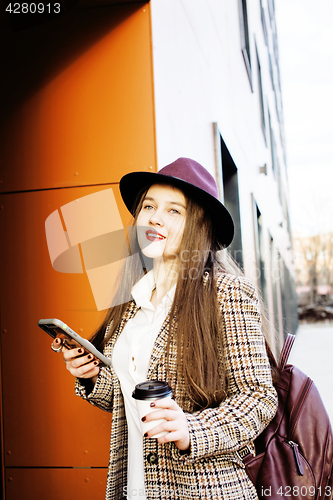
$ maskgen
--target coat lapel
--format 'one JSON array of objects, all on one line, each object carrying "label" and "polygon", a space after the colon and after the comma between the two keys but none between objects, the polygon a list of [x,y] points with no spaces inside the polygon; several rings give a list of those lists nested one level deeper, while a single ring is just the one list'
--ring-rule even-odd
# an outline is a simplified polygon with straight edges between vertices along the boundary
[{"label": "coat lapel", "polygon": [[147,377],[149,380],[157,364],[161,357],[166,351],[167,342],[170,329],[170,313],[168,313],[163,323],[160,331],[155,341],[151,355],[148,370]]},{"label": "coat lapel", "polygon": [[[129,321],[135,315],[138,310],[139,309],[134,300],[132,300],[129,304],[129,305],[123,316],[119,325],[115,333],[112,337],[110,341],[110,348],[111,358],[112,356],[113,349],[117,340],[119,336],[123,330],[128,320]],[[109,328],[111,324],[110,324],[108,328]]]}]

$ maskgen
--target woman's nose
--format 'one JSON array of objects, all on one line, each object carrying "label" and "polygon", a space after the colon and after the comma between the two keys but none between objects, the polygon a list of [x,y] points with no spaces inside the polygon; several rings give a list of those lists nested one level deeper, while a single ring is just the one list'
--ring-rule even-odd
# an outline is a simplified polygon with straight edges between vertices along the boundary
[{"label": "woman's nose", "polygon": [[149,223],[156,225],[163,226],[163,221],[160,212],[157,210],[156,210],[152,212],[150,217],[149,219]]}]

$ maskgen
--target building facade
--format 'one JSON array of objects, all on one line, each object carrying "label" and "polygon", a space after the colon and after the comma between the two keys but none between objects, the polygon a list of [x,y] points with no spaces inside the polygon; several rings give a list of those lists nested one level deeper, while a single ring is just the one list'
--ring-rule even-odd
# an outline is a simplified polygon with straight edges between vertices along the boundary
[{"label": "building facade", "polygon": [[[122,175],[135,170],[156,171],[179,156],[191,157],[204,165],[217,180],[221,198],[232,213],[236,226],[235,240],[229,250],[244,272],[262,291],[271,323],[271,341],[274,351],[278,353],[285,333],[296,329],[296,308],[292,251],[288,210],[288,189],[277,37],[273,0],[153,0],[149,1],[61,0],[61,12],[46,12],[38,20],[32,12],[26,17],[2,10],[0,15],[2,58],[0,138],[1,157],[0,199],[0,222],[2,241],[0,248],[2,489],[4,499],[63,499],[104,498],[111,417],[74,398],[72,377],[64,371],[61,358],[51,352],[49,339],[36,326],[40,318],[59,317],[88,339],[105,313],[97,311],[85,268],[77,272],[56,272],[52,266],[45,236],[45,220],[57,211],[63,232],[69,233],[61,208],[87,196],[112,188],[123,225],[128,225],[126,210],[120,198],[118,184]],[[88,213],[85,228],[91,222]]]},{"label": "building facade", "polygon": [[245,275],[254,281],[262,291],[271,321],[277,329],[276,351],[280,348],[285,331],[295,332],[297,324],[292,245],[289,215],[288,187],[278,47],[274,0],[219,2],[165,1],[151,2],[157,159],[159,168],[179,156],[193,157],[203,164],[215,177],[219,183],[221,197],[237,222],[235,239],[229,250],[234,258],[244,269]]}]

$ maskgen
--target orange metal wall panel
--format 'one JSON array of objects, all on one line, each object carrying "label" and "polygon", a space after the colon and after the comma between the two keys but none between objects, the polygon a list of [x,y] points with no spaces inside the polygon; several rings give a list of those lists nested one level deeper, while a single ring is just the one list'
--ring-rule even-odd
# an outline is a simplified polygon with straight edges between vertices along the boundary
[{"label": "orange metal wall panel", "polygon": [[6,475],[6,500],[78,500],[103,500],[105,497],[105,489],[107,470],[102,469],[8,469]]},{"label": "orange metal wall panel", "polygon": [[[4,113],[1,125],[0,144],[3,169],[1,176],[1,192],[115,182],[119,181],[120,176],[129,171],[155,169],[153,95],[151,58],[149,5],[143,3],[120,5],[69,12],[51,22],[20,33],[15,33],[5,41],[9,48],[2,72],[7,74],[7,86],[3,83]],[[26,70],[22,76],[22,66]]]},{"label": "orange metal wall panel", "polygon": [[60,18],[18,33],[7,32],[2,39],[8,49],[3,61],[3,74],[7,75],[1,82],[2,113],[0,119],[0,229],[1,233],[0,258],[1,357],[5,480],[6,499],[35,499],[104,498],[107,466],[108,462],[111,415],[92,407],[74,395],[74,379],[64,368],[61,355],[54,354],[50,348],[51,339],[36,325],[39,318],[59,317],[85,338],[89,338],[105,313],[98,312],[87,274],[61,273],[53,270],[46,242],[45,221],[50,214],[72,201],[99,191],[113,188],[123,224],[129,224],[128,214],[120,198],[118,183],[121,175],[134,170],[156,170],[149,3],[138,3],[72,11]]},{"label": "orange metal wall panel", "polygon": [[[65,369],[61,356],[50,350],[51,338],[37,326],[37,321],[42,318],[56,317],[63,320],[84,337],[89,338],[105,313],[97,311],[93,294],[86,274],[57,273],[52,267],[47,247],[45,233],[45,221],[49,214],[69,202],[97,191],[97,187],[89,187],[1,195],[0,228],[5,245],[0,245],[0,273],[6,284],[0,291],[1,313],[3,389],[6,466],[105,466],[108,462],[108,456],[111,416],[93,407],[74,396],[74,379]],[[118,188],[114,187],[120,206]]]}]

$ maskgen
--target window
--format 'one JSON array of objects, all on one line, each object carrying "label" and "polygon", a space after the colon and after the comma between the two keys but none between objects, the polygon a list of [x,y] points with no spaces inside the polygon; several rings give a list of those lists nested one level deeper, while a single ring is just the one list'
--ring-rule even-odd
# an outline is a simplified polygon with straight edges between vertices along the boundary
[{"label": "window", "polygon": [[[279,312],[279,302],[278,295],[281,293],[278,287],[278,281],[280,278],[280,271],[278,267],[278,263],[276,257],[276,253],[274,241],[271,235],[269,235],[270,241],[270,260],[271,266],[270,266],[272,286],[273,301],[274,313],[274,325],[280,332],[282,329],[282,316]],[[281,301],[281,295],[280,298],[280,303]]]},{"label": "window", "polygon": [[264,37],[266,46],[268,46],[268,37],[266,21],[265,15],[265,11],[262,4],[262,0],[260,0],[261,19]]},{"label": "window", "polygon": [[256,253],[257,269],[258,283],[261,289],[262,295],[264,300],[267,305],[267,286],[265,270],[265,256],[264,233],[262,216],[258,206],[254,198],[253,199],[254,222],[255,238],[255,245]]},{"label": "window", "polygon": [[232,242],[228,249],[232,256],[242,269],[243,267],[243,254],[241,229],[240,208],[239,197],[238,174],[238,170],[224,141],[220,135],[221,158],[222,162],[222,172],[223,188],[224,204],[232,216],[234,223],[235,232],[233,241]]},{"label": "window", "polygon": [[272,58],[270,52],[268,53],[269,59],[269,67],[270,75],[271,79],[272,87],[275,93],[274,79],[273,66],[272,62]]},{"label": "window", "polygon": [[243,253],[241,227],[238,178],[238,170],[228,149],[219,131],[217,123],[213,123],[215,145],[216,163],[216,177],[219,188],[219,194],[221,199],[233,218],[235,231],[233,240],[228,249],[228,251],[239,265],[243,269]]},{"label": "window", "polygon": [[280,254],[278,253],[279,262],[280,266],[281,286],[283,321],[284,331],[285,333],[289,332],[295,334],[297,327],[298,322],[297,313],[297,297],[296,293],[295,284],[291,275]]},{"label": "window", "polygon": [[275,177],[276,179],[276,151],[275,140],[272,128],[270,111],[268,110],[269,129],[270,135],[270,144],[271,156],[272,170]]},{"label": "window", "polygon": [[252,74],[251,65],[250,48],[249,31],[247,9],[247,4],[246,0],[239,0],[240,25],[241,37],[242,52],[245,64],[249,78],[251,87],[252,90]]},{"label": "window", "polygon": [[268,0],[268,9],[269,13],[270,21],[272,25],[275,23],[275,5],[274,0]]},{"label": "window", "polygon": [[284,210],[284,216],[287,223],[287,228],[290,223],[287,208],[287,203],[285,199],[282,184],[280,163],[278,158],[277,151],[276,143],[273,130],[272,128],[270,112],[268,111],[269,122],[270,142],[271,155],[272,169],[274,176],[277,182],[279,200]]},{"label": "window", "polygon": [[264,102],[263,91],[262,80],[261,67],[259,59],[257,48],[256,47],[257,63],[258,83],[259,97],[260,115],[262,128],[265,140],[266,142],[266,130],[265,115]]}]

